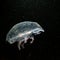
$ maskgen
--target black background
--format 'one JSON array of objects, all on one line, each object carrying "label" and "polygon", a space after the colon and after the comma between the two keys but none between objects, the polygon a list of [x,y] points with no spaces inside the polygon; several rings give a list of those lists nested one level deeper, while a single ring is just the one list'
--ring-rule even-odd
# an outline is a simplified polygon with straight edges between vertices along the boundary
[{"label": "black background", "polygon": [[[0,60],[33,60],[31,59],[41,60],[45,59],[50,60],[48,59],[52,60],[56,60],[54,59],[58,60],[58,59],[60,60],[60,54],[59,52],[60,50],[59,51],[60,47],[59,43],[60,45],[59,39],[60,41],[60,31],[59,33],[60,29],[60,25],[59,27],[60,21],[59,23],[60,17],[60,12],[59,8],[60,8],[59,2],[60,4],[59,0],[25,0],[27,1],[21,0],[7,0],[3,1],[4,0],[0,1],[1,4],[0,7],[1,5],[0,9],[1,11],[0,12],[1,16],[0,21],[0,31],[1,29],[0,34],[0,39],[1,37],[0,42]],[[17,43],[16,43],[12,45],[11,45],[7,42],[6,41],[6,35],[8,32],[12,27],[14,25],[17,23],[21,22],[22,21],[33,21],[37,22],[44,28],[45,32],[40,35],[35,36],[35,40],[33,44],[28,44],[30,43],[25,44],[25,49],[21,49],[21,51],[19,51],[17,47]]]}]

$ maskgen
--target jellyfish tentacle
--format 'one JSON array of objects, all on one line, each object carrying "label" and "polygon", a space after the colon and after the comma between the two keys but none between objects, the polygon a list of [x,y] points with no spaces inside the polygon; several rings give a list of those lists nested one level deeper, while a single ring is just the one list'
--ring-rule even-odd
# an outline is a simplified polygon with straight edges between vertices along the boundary
[{"label": "jellyfish tentacle", "polygon": [[20,44],[21,46],[21,41],[19,41],[18,44],[18,49],[20,50],[21,49]]},{"label": "jellyfish tentacle", "polygon": [[28,37],[25,37],[24,43],[27,43]]},{"label": "jellyfish tentacle", "polygon": [[29,38],[33,40],[30,42],[32,44],[34,40],[34,37],[31,37]]},{"label": "jellyfish tentacle", "polygon": [[[26,48],[24,47],[24,41],[21,42],[22,44],[21,45],[22,48]],[[23,43],[22,42],[23,42]]]},{"label": "jellyfish tentacle", "polygon": [[[18,43],[18,47],[20,51],[21,47],[24,48],[24,40],[21,41],[19,41],[19,43]],[[20,46],[22,46],[20,47]]]}]

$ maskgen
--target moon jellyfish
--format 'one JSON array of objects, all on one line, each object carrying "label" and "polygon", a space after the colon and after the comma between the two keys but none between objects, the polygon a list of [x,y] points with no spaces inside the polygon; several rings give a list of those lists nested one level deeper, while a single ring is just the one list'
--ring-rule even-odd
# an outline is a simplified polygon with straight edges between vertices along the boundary
[{"label": "moon jellyfish", "polygon": [[[41,33],[42,32],[44,32],[44,30],[37,22],[27,21],[23,21],[25,22],[21,22],[13,26],[8,33],[6,37],[6,41],[7,41],[11,44],[16,43],[14,42],[18,42],[18,48],[20,51],[21,47],[24,48],[24,44],[27,43],[28,38],[29,39],[31,39],[30,43],[32,44],[34,40],[34,35],[37,35]],[[23,41],[23,45],[22,43]]]}]

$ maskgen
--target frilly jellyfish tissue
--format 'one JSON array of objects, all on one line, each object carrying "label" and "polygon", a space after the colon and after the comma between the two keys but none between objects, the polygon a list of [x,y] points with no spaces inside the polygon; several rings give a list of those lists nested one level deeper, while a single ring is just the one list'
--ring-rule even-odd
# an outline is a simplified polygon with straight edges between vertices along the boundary
[{"label": "frilly jellyfish tissue", "polygon": [[20,47],[21,45],[23,49],[24,48],[24,44],[21,44],[22,42],[27,43],[27,40],[30,39],[31,39],[30,43],[32,44],[34,40],[34,35],[37,35],[41,33],[42,32],[44,32],[44,29],[36,22],[29,21],[26,21],[18,23],[11,28],[6,37],[6,41],[7,41],[11,44],[16,43],[14,42],[18,42],[18,47],[20,51],[21,47]]}]

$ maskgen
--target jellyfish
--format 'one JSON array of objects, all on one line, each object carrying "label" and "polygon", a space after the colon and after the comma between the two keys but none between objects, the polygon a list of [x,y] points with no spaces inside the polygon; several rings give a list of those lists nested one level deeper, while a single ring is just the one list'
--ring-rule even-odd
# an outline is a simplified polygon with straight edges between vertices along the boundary
[{"label": "jellyfish", "polygon": [[[21,45],[22,47],[23,48],[24,48],[24,44],[27,43],[28,40],[31,39],[30,44],[32,44],[34,40],[34,35],[42,34],[40,33],[45,31],[44,30],[37,22],[29,21],[24,21],[19,23],[18,23],[12,27],[8,33],[7,32],[6,41],[7,41],[11,44],[16,43],[14,42],[18,42],[18,49],[21,50]],[[23,41],[23,45],[22,43]]]}]

